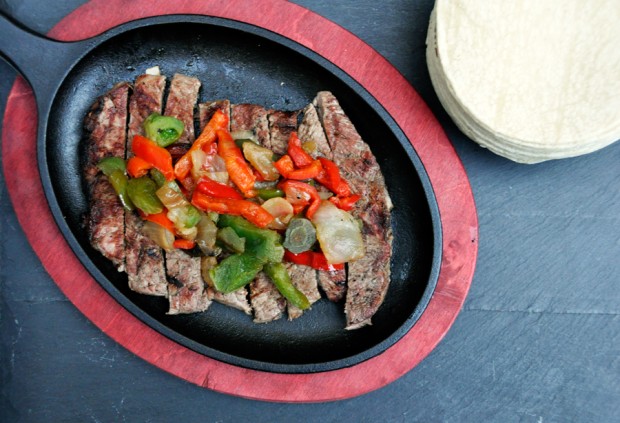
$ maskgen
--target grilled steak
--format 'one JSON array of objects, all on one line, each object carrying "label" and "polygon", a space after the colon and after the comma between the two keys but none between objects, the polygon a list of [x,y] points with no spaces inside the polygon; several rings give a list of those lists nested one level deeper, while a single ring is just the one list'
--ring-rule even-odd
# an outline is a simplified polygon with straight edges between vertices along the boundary
[{"label": "grilled steak", "polygon": [[179,74],[175,74],[171,80],[170,87],[164,114],[167,116],[172,116],[180,120],[184,123],[184,130],[179,139],[175,144],[176,147],[189,148],[195,139],[194,124],[194,109],[197,103],[198,94],[201,84],[199,80],[193,77]]},{"label": "grilled steak", "polygon": [[363,258],[349,263],[345,312],[347,319],[347,329],[355,329],[371,323],[371,319],[383,301],[389,285],[390,275],[390,260],[392,249],[391,215],[392,203],[386,189],[384,180],[377,162],[369,147],[365,144],[349,119],[344,113],[336,98],[330,92],[319,92],[314,101],[319,113],[334,159],[339,165],[345,178],[350,184],[352,191],[362,196],[353,214],[363,222],[363,237],[367,252]]},{"label": "grilled steak", "polygon": [[[126,269],[130,290],[149,295],[166,296],[168,293],[163,250],[142,232],[144,221],[133,212],[125,210]],[[161,113],[165,84],[165,77],[157,75],[140,75],[136,79],[129,103],[129,116],[127,146],[127,158],[134,156],[131,150],[132,140],[135,135],[144,135],[143,122],[151,113]]]},{"label": "grilled steak", "polygon": [[[293,112],[273,111],[268,115],[269,127],[269,147],[275,154],[285,154],[287,151],[289,136],[297,129],[297,123],[299,112],[295,111]],[[320,294],[317,287],[317,275],[315,270],[311,267],[289,263],[285,264],[293,284],[307,297],[311,305],[321,298]],[[288,319],[291,320],[300,317],[304,311],[290,304],[287,304]]]},{"label": "grilled steak", "polygon": [[98,98],[91,108],[85,119],[84,126],[87,136],[87,158],[84,174],[89,194],[90,208],[87,225],[90,242],[93,247],[114,263],[119,271],[123,271],[125,267],[124,222],[124,209],[114,190],[104,175],[99,173],[97,165],[101,159],[112,156],[125,157],[125,127],[127,119],[127,103],[129,88],[128,83],[118,83],[110,91]]},{"label": "grilled steak", "polygon": [[[180,248],[165,252],[141,232],[145,222],[134,212],[125,211],[113,188],[97,167],[99,160],[110,156],[131,158],[132,137],[143,134],[143,122],[152,113],[161,112],[165,86],[165,76],[143,75],[136,79],[134,90],[130,98],[128,83],[118,84],[98,99],[83,122],[89,139],[84,172],[91,208],[87,224],[91,244],[119,269],[127,271],[130,289],[143,294],[167,296],[170,304],[168,314],[184,314],[205,311],[214,300],[233,307],[249,315],[253,310],[255,323],[266,323],[282,318],[288,303],[263,271],[258,274],[248,288],[244,287],[232,293],[224,294],[205,284],[209,268],[217,264],[216,257],[195,257]],[[321,298],[318,284],[332,302],[345,298],[346,329],[355,329],[369,324],[385,297],[389,284],[392,247],[391,214],[392,204],[377,161],[331,92],[319,92],[313,102],[301,111],[273,111],[257,105],[245,104],[231,105],[227,99],[198,104],[197,117],[202,129],[217,109],[221,110],[230,117],[230,131],[250,130],[257,142],[278,155],[287,153],[290,134],[296,130],[302,142],[315,142],[313,157],[324,157],[337,163],[342,175],[349,183],[352,193],[361,195],[352,213],[362,224],[362,232],[366,253],[362,258],[347,264],[348,271],[318,271],[311,267],[287,262],[285,266],[293,282],[312,304]],[[194,141],[194,114],[200,83],[196,78],[176,74],[171,82],[164,115],[174,116],[184,123],[185,129],[179,140],[168,148],[174,159],[186,152]],[[288,304],[288,320],[300,317],[304,311]],[[328,188],[317,185],[319,191],[328,194]],[[299,115],[304,118],[298,126]]]},{"label": "grilled steak", "polygon": [[215,112],[216,110],[220,110],[230,118],[230,100],[216,100],[210,102],[204,103],[200,103],[198,107],[199,126],[201,130],[205,127]]},{"label": "grilled steak", "polygon": [[[321,156],[331,160],[333,156],[331,149],[327,140],[320,120],[316,109],[313,104],[309,104],[303,111],[303,118],[298,130],[298,136],[302,142],[312,141],[316,143],[316,149],[312,157]],[[339,270],[327,271],[317,270],[317,276],[319,285],[330,301],[337,302],[343,299],[347,288],[347,281],[345,269]]]},{"label": "grilled steak", "polygon": [[200,257],[192,257],[183,251],[179,250],[173,250],[166,253],[166,266],[169,279],[168,290],[168,297],[170,305],[168,314],[183,314],[205,311],[211,303],[203,282],[200,270]]},{"label": "grilled steak", "polygon": [[[165,253],[167,274],[169,279],[168,284],[168,293],[170,304],[169,314],[188,313],[203,311],[211,304],[201,274],[200,259],[179,250],[174,250]],[[195,78],[179,74],[175,74],[171,82],[164,115],[175,117],[183,122],[185,127],[181,137],[173,144],[172,148],[179,146],[183,149],[188,149],[195,139],[194,126],[194,110],[196,106],[200,81]]]},{"label": "grilled steak", "polygon": [[[252,309],[247,299],[248,293],[247,288],[243,287],[231,293],[222,293],[210,287],[209,286],[208,291],[209,299],[240,310],[249,315],[251,315]],[[199,104],[198,114],[199,116],[199,125],[201,130],[205,127],[217,109],[220,110],[228,116],[230,116],[230,100],[218,100]],[[208,259],[206,260],[212,259],[216,261],[214,257],[206,257],[202,260]]]},{"label": "grilled steak", "polygon": [[258,105],[244,104],[236,104],[231,107],[230,125],[231,123],[231,132],[244,130],[253,131],[259,144],[269,147],[269,129],[267,116],[269,112],[264,108]]},{"label": "grilled steak", "polygon": [[267,323],[281,318],[286,307],[286,301],[273,284],[267,275],[262,270],[250,284],[250,300],[254,313],[254,323]]},{"label": "grilled steak", "polygon": [[[250,301],[254,314],[254,321],[258,323],[266,323],[281,318],[286,305],[286,301],[264,272],[260,272],[253,282],[250,285]],[[231,131],[253,131],[258,142],[264,146],[269,146],[269,136],[268,111],[259,105],[241,104],[231,105]]]}]

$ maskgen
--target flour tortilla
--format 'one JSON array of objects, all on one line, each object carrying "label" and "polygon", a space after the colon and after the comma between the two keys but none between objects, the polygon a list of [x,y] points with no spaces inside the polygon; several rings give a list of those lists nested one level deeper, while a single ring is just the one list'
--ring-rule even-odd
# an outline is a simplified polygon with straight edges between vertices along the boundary
[{"label": "flour tortilla", "polygon": [[620,2],[616,0],[530,0],[492,2],[479,0],[438,0],[432,13],[427,40],[427,61],[432,81],[441,102],[463,132],[481,145],[516,162],[531,163],[583,154],[603,148],[620,138]]}]

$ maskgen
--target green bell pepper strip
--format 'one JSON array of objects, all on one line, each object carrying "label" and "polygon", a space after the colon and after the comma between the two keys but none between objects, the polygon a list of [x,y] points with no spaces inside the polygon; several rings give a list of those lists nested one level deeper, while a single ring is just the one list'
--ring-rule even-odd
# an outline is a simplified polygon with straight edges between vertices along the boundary
[{"label": "green bell pepper strip", "polygon": [[252,281],[263,267],[263,262],[259,259],[249,254],[234,254],[221,261],[218,265],[212,268],[208,271],[211,280],[217,290],[223,293],[229,293],[237,290]]},{"label": "green bell pepper strip", "polygon": [[127,183],[127,193],[133,204],[142,211],[147,214],[155,214],[163,211],[163,205],[156,195],[157,185],[149,178],[145,176],[143,177],[130,179]]},{"label": "green bell pepper strip", "polygon": [[274,263],[281,262],[284,255],[284,248],[282,245],[281,235],[272,230],[259,228],[240,216],[222,214],[219,218],[217,224],[219,228],[230,227],[236,232],[238,236],[246,239],[245,246],[245,253],[257,258],[263,263],[273,262]]},{"label": "green bell pepper strip", "polygon": [[135,209],[135,207],[127,193],[127,188],[128,178],[126,175],[126,161],[117,157],[107,157],[102,159],[98,162],[97,166],[108,179],[109,183],[112,185],[122,204],[125,209],[130,211]]},{"label": "green bell pepper strip", "polygon": [[293,305],[302,310],[304,310],[310,307],[310,303],[306,296],[294,286],[291,280],[286,268],[283,263],[267,263],[263,269],[272,281],[280,293]]},{"label": "green bell pepper strip", "polygon": [[119,170],[125,173],[126,171],[126,161],[118,157],[107,157],[102,159],[98,162],[97,166],[105,175],[109,177],[115,170]]},{"label": "green bell pepper strip", "polygon": [[157,113],[153,113],[146,118],[143,125],[144,127],[146,137],[156,142],[161,147],[166,147],[172,144],[179,139],[183,132],[184,128],[183,122],[173,117],[167,116],[163,116]]},{"label": "green bell pepper strip", "polygon": [[158,188],[162,187],[167,181],[164,175],[158,170],[154,168],[152,168],[149,173],[151,178],[156,184]]},{"label": "green bell pepper strip", "polygon": [[222,246],[235,253],[243,253],[245,250],[245,238],[239,237],[235,231],[230,227],[226,227],[218,229],[217,234],[217,239]]},{"label": "green bell pepper strip", "polygon": [[265,188],[261,189],[257,189],[258,196],[262,199],[264,200],[268,200],[272,198],[280,197],[284,197],[284,192],[282,190],[275,188]]}]

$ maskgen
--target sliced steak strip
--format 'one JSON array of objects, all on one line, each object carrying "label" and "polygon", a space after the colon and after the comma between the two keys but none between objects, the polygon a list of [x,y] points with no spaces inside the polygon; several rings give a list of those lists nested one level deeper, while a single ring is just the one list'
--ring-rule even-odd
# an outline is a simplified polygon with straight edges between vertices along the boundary
[{"label": "sliced steak strip", "polygon": [[129,83],[118,83],[110,91],[98,98],[91,108],[84,121],[84,127],[87,134],[87,160],[84,173],[89,194],[90,210],[87,223],[87,229],[91,245],[105,257],[112,261],[119,271],[123,271],[125,267],[124,214],[122,205],[112,186],[107,182],[107,177],[100,173],[97,167],[98,162],[103,158],[112,156],[119,157],[125,157],[125,149],[127,114],[127,105],[129,90]]},{"label": "sliced steak strip", "polygon": [[89,238],[91,245],[105,257],[113,262],[118,271],[125,271],[124,215],[124,209],[115,191],[105,176],[101,174],[95,176],[94,180],[90,185],[90,213],[88,217],[87,226]]},{"label": "sliced steak strip", "polygon": [[[248,293],[247,288],[243,287],[231,293],[223,293],[219,292],[213,288],[209,287],[208,290],[208,294],[210,299],[215,301],[240,310],[249,315],[251,315],[252,309],[247,299]],[[216,100],[209,102],[199,104],[198,113],[200,130],[202,130],[210,120],[216,110],[220,110],[228,116],[230,117],[230,100]],[[216,260],[211,257],[204,257],[203,260]]]},{"label": "sliced steak strip", "polygon": [[[316,151],[310,155],[316,157],[321,156],[331,160],[333,156],[331,149],[325,135],[317,110],[313,104],[310,104],[303,109],[303,118],[298,129],[298,136],[302,142],[314,141],[316,145]],[[317,276],[319,285],[330,301],[338,302],[344,298],[347,287],[346,271],[344,270],[326,271],[317,270]]]},{"label": "sliced steak strip", "polygon": [[240,131],[252,131],[255,135],[258,143],[270,149],[269,140],[269,128],[267,116],[269,112],[264,108],[258,105],[244,104],[236,104],[231,106],[231,117],[230,115],[231,132]]},{"label": "sliced steak strip", "polygon": [[230,100],[216,100],[209,102],[199,104],[198,108],[199,126],[201,131],[205,127],[212,117],[216,110],[220,110],[230,118]]},{"label": "sliced steak strip", "polygon": [[[292,132],[297,131],[297,126],[299,111],[274,111],[268,115],[270,139],[270,147],[273,152],[277,154],[285,154],[287,151],[289,138]],[[286,263],[285,265],[293,283],[308,299],[311,305],[321,298],[317,285],[317,278],[316,271],[310,267],[291,263]],[[292,320],[301,316],[304,311],[288,303],[287,305],[288,319]]]},{"label": "sliced steak strip", "polygon": [[[254,314],[254,321],[258,323],[266,323],[281,318],[286,306],[286,301],[279,292],[267,276],[261,271],[250,285],[250,301]],[[260,144],[269,148],[270,143],[268,117],[268,111],[261,106],[248,104],[236,104],[231,106],[231,132],[238,131],[252,131]]]},{"label": "sliced steak strip", "polygon": [[106,157],[125,157],[125,150],[127,115],[127,108],[130,85],[126,81],[116,85],[105,94],[99,97],[91,107],[84,121],[84,128],[87,134],[87,161],[85,167],[85,176],[87,183],[91,183],[99,172],[97,165],[100,160]]},{"label": "sliced steak strip", "polygon": [[[169,279],[168,288],[168,294],[170,302],[170,309],[169,314],[187,313],[204,311],[210,304],[206,288],[201,275],[200,259],[193,257],[181,250],[175,250],[165,253],[167,275]],[[164,115],[176,117],[184,123],[185,128],[181,138],[172,146],[180,146],[184,150],[188,150],[195,138],[194,127],[194,111],[201,82],[195,78],[179,74],[175,74],[171,82]]]},{"label": "sliced steak strip", "polygon": [[286,300],[275,287],[267,275],[261,271],[250,285],[250,300],[254,313],[254,323],[267,323],[278,319],[282,317],[286,306]]},{"label": "sliced steak strip", "polygon": [[135,135],[144,135],[143,123],[146,118],[153,113],[162,113],[164,91],[165,87],[166,77],[159,75],[149,75],[145,74],[137,77],[135,82],[133,91],[129,103],[129,121],[127,133],[127,145],[128,157],[131,150],[131,143]]},{"label": "sliced steak strip", "polygon": [[[125,210],[126,271],[128,275],[128,282],[130,289],[143,294],[161,296],[167,296],[168,292],[163,251],[155,242],[142,233],[143,221],[135,212]],[[134,135],[144,135],[143,122],[151,113],[162,113],[165,77],[156,75],[141,75],[136,78],[133,91],[129,101],[129,117],[127,145],[127,158],[132,157],[131,146]]]},{"label": "sliced steak strip", "polygon": [[200,271],[200,257],[192,257],[183,251],[179,250],[173,250],[166,253],[166,264],[168,276],[170,279],[168,286],[169,308],[168,314],[184,314],[205,311],[211,303],[203,282]]},{"label": "sliced steak strip", "polygon": [[197,103],[198,94],[201,84],[197,78],[179,74],[175,74],[171,81],[167,100],[164,115],[175,117],[183,122],[185,127],[183,132],[180,137],[172,146],[183,149],[188,149],[195,139],[194,124],[194,109]]},{"label": "sliced steak strip", "polygon": [[288,141],[291,133],[297,130],[297,124],[299,111],[273,111],[268,115],[269,129],[269,145],[265,145],[269,148],[276,154],[282,155],[287,153]]},{"label": "sliced steak strip", "polygon": [[339,165],[343,175],[349,183],[353,192],[363,196],[352,213],[363,222],[363,236],[366,249],[365,257],[348,264],[348,286],[345,305],[345,312],[347,320],[347,329],[355,329],[371,323],[371,318],[384,300],[390,282],[390,260],[392,249],[391,211],[392,205],[378,164],[368,145],[364,142],[340,106],[336,98],[330,92],[319,92],[313,104],[317,107],[334,159]]}]

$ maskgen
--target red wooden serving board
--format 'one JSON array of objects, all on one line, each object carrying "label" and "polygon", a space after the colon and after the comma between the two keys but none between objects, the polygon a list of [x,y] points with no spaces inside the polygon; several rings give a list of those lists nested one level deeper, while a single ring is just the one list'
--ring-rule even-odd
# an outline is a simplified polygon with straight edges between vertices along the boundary
[{"label": "red wooden serving board", "polygon": [[133,353],[160,368],[197,385],[228,394],[267,401],[310,402],[337,400],[360,395],[384,386],[411,370],[438,344],[454,321],[467,294],[473,275],[477,255],[478,223],[472,192],[462,164],[435,117],[403,76],[379,54],[357,37],[330,21],[308,10],[283,0],[176,1],[156,2],[149,0],[93,0],[73,12],[52,29],[48,36],[61,40],[70,41],[91,37],[120,24],[146,17],[171,14],[195,14],[222,17],[255,25],[289,38],[321,55],[345,71],[378,100],[406,134],[424,164],[436,195],[442,223],[443,257],[436,290],[426,310],[412,329],[398,342],[380,355],[352,367],[327,372],[308,374],[269,373],[237,367],[211,359],[179,345],[155,331],[132,315],[104,291],[77,259],[55,224],[43,193],[36,162],[36,129],[32,124],[36,111],[34,96],[24,79],[17,78],[8,98],[2,136],[3,167],[9,194],[21,225],[34,250],[57,285],[79,310],[104,332]]}]

